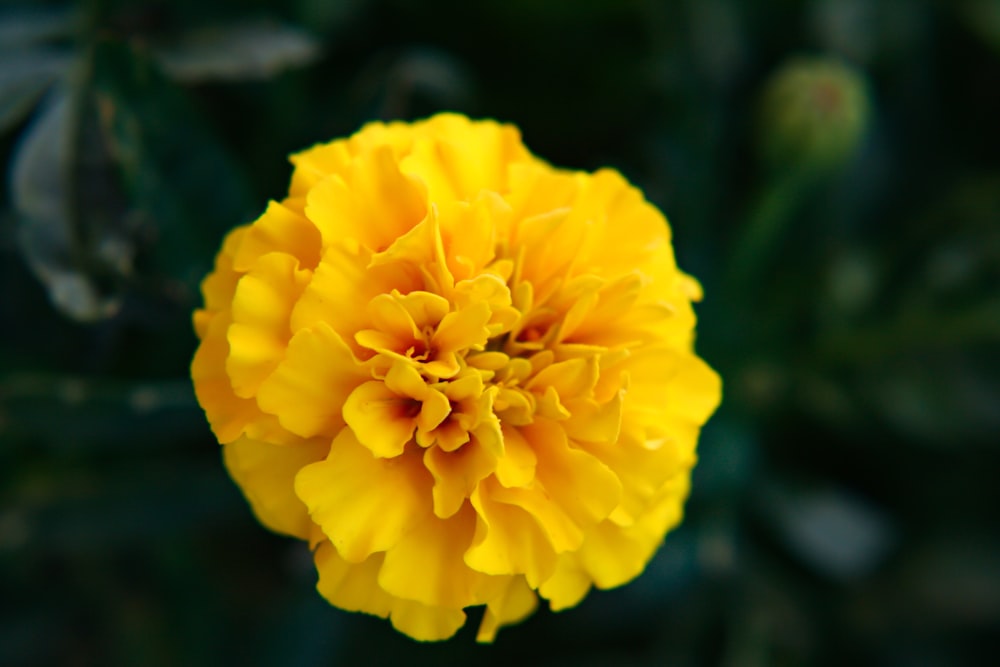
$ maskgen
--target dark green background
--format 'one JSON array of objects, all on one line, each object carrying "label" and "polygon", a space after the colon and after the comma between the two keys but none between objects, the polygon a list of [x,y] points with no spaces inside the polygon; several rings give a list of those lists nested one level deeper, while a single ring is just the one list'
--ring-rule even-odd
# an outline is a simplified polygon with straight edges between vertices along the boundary
[{"label": "dark green background", "polygon": [[[254,665],[411,664],[672,665],[876,665],[926,667],[993,664],[1000,635],[1000,383],[1000,2],[989,0],[774,0],[419,2],[302,0],[203,2],[0,3],[0,157],[7,165],[0,216],[0,665]],[[555,615],[544,610],[484,648],[473,643],[478,615],[448,644],[418,645],[379,620],[331,609],[313,590],[315,577],[306,547],[260,528],[228,475],[187,380],[197,288],[228,228],[250,220],[287,187],[289,152],[352,132],[371,118],[418,118],[443,108],[517,123],[531,149],[560,167],[617,167],[669,215],[680,264],[703,282],[698,348],[725,379],[725,403],[704,431],[688,514],[640,579],[619,590],[592,593],[579,608]],[[757,111],[767,80],[799,53],[840,59],[863,73],[870,98],[869,126],[850,161],[786,190],[788,171],[764,166],[757,152],[762,133],[781,132],[781,113]],[[774,230],[745,250],[758,225]]]}]

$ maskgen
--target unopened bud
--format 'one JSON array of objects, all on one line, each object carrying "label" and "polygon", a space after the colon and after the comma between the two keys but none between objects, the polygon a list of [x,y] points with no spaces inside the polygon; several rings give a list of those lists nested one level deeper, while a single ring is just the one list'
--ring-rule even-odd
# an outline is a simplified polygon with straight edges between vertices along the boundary
[{"label": "unopened bud", "polygon": [[771,167],[786,169],[813,169],[823,171],[836,169],[844,165],[857,151],[866,133],[870,114],[870,102],[867,85],[862,74],[838,60],[820,57],[797,57],[790,60],[772,75],[766,85],[761,99],[759,123],[759,146],[763,160]]}]

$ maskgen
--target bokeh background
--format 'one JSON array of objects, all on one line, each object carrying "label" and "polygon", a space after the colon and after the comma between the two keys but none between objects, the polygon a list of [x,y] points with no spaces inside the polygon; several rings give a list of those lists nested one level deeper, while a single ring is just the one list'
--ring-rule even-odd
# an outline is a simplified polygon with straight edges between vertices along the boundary
[{"label": "bokeh background", "polygon": [[[0,159],[6,167],[0,208],[0,665],[221,665],[448,664],[745,666],[846,664],[927,667],[995,664],[1000,635],[1000,2],[993,0],[568,0],[465,3],[343,0],[96,1],[0,3]],[[395,633],[386,622],[332,609],[313,591],[315,576],[305,546],[259,527],[227,473],[186,377],[195,342],[190,322],[199,284],[228,228],[252,219],[287,188],[290,152],[349,133],[371,119],[417,118],[445,108],[514,122],[533,151],[562,167],[619,169],[669,215],[680,265],[703,281],[698,349],[725,379],[725,403],[704,431],[687,516],[640,578],[620,590],[592,593],[579,608],[556,615],[543,610],[487,648],[474,644],[475,619],[450,643],[423,646]]]}]

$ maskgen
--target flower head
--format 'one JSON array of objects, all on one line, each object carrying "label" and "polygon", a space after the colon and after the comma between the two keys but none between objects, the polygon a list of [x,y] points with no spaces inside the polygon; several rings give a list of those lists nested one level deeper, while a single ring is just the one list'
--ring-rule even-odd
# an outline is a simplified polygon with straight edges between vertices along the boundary
[{"label": "flower head", "polygon": [[191,367],[197,396],[223,449],[226,465],[263,525],[310,543],[319,574],[318,591],[335,606],[387,617],[398,630],[423,641],[447,638],[465,623],[465,607],[486,605],[478,639],[490,642],[499,627],[527,616],[542,596],[556,610],[576,605],[592,587],[617,587],[640,574],[669,529],[680,520],[699,430],[721,398],[719,378],[693,353],[694,301],[700,286],[676,268],[666,219],[614,170],[585,173],[554,169],[528,152],[514,127],[444,113],[418,123],[369,124],[354,136],[296,153],[289,195],[251,224],[231,231],[202,287],[205,303],[193,319],[201,342]]}]

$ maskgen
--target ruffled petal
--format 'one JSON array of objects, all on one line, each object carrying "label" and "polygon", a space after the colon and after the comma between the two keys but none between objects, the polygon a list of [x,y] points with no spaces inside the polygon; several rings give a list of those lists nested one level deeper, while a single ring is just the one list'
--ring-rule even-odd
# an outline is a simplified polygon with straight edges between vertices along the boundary
[{"label": "ruffled petal", "polygon": [[531,587],[536,588],[551,575],[555,567],[556,557],[544,533],[531,515],[520,507],[495,501],[493,497],[499,487],[487,479],[476,488],[471,497],[471,501],[478,515],[476,528],[471,547],[465,554],[465,563],[474,569],[489,574],[523,574]]},{"label": "ruffled petal", "polygon": [[349,611],[358,611],[386,618],[392,610],[395,601],[378,585],[377,578],[383,559],[383,553],[374,554],[361,562],[355,563],[344,560],[329,541],[324,541],[318,545],[314,553],[315,562],[319,576],[317,587],[318,592],[333,605]]},{"label": "ruffled petal", "polygon": [[614,472],[594,457],[584,451],[571,447],[562,428],[556,423],[545,420],[540,420],[521,428],[521,432],[532,447],[537,457],[536,479],[544,487],[546,495],[557,505],[579,526],[586,528],[606,518],[618,503],[621,496],[621,484]]},{"label": "ruffled petal", "polygon": [[343,415],[347,424],[354,433],[356,438],[376,456],[386,458],[398,456],[403,453],[405,446],[412,438],[421,404],[414,399],[397,395],[382,382],[371,381],[358,386],[349,396],[344,404]]},{"label": "ruffled petal", "polygon": [[[387,592],[396,597],[419,602],[425,605],[458,608],[483,603],[492,597],[504,582],[502,577],[494,577],[469,569],[462,557],[469,546],[474,532],[476,516],[471,506],[466,505],[463,509],[446,520],[433,517],[415,527],[387,552],[379,576],[379,583]],[[420,563],[420,576],[413,576],[414,563]]]},{"label": "ruffled petal", "polygon": [[307,441],[293,446],[277,445],[244,437],[222,447],[226,466],[234,480],[243,490],[258,520],[273,531],[308,540],[312,524],[306,506],[296,495],[294,489],[294,478],[301,468],[326,457],[329,449],[328,443]]},{"label": "ruffled petal", "polygon": [[433,496],[434,512],[438,517],[445,518],[452,516],[462,505],[481,481],[493,472],[496,466],[496,456],[480,444],[476,438],[454,451],[448,452],[439,447],[429,447],[424,454],[424,465],[434,478]]},{"label": "ruffled petal", "polygon": [[344,403],[357,386],[370,377],[370,373],[361,365],[337,333],[324,323],[318,323],[314,328],[301,330],[290,339],[285,358],[259,387],[256,399],[262,410],[277,416],[283,427],[302,437],[325,435],[332,438],[344,425],[342,410]]},{"label": "ruffled petal", "polygon": [[322,180],[309,190],[307,197],[306,215],[319,230],[324,247],[348,239],[355,239],[363,246],[375,252],[384,250],[424,218],[427,210],[425,193],[419,180],[406,176],[400,172],[393,152],[389,147],[379,147],[371,152],[357,157],[339,174],[335,174]]},{"label": "ruffled petal", "polygon": [[290,255],[274,252],[260,257],[247,274],[240,279],[233,296],[232,311],[232,323],[228,330],[229,353],[226,363],[226,371],[230,378],[235,393],[244,398],[253,396],[261,383],[283,358],[290,334],[288,322],[291,311],[309,279],[312,272],[300,269],[298,260]]},{"label": "ruffled petal", "polygon": [[504,454],[498,461],[496,469],[496,480],[505,487],[521,487],[526,486],[534,480],[537,461],[534,451],[517,428],[504,424],[502,429],[504,444]]},{"label": "ruffled petal", "polygon": [[303,267],[311,269],[316,267],[320,258],[320,233],[313,224],[302,215],[296,212],[285,203],[270,201],[264,214],[248,227],[233,260],[234,269],[247,273],[263,255],[273,252],[279,252],[295,257]]},{"label": "ruffled petal", "polygon": [[191,371],[196,396],[206,415],[213,433],[221,444],[232,442],[245,433],[253,438],[276,442],[287,442],[298,441],[297,437],[282,428],[275,417],[262,413],[254,400],[239,397],[233,391],[229,377],[225,370],[225,361],[229,353],[229,347],[225,335],[229,325],[228,314],[220,314],[212,319],[207,328],[202,342],[196,352],[191,365]]},{"label": "ruffled petal", "polygon": [[552,611],[559,611],[576,606],[586,595],[592,587],[592,578],[578,563],[578,559],[575,553],[565,553],[560,555],[556,568],[552,576],[539,587],[538,591],[541,596],[549,601],[549,605]]},{"label": "ruffled petal", "polygon": [[404,294],[421,288],[423,284],[419,268],[404,263],[369,267],[371,252],[361,247],[345,243],[335,243],[326,249],[321,262],[292,312],[290,322],[292,333],[322,322],[336,331],[360,358],[369,358],[373,353],[355,342],[355,335],[360,331],[372,328],[368,307],[377,296],[397,290]]},{"label": "ruffled petal", "polygon": [[390,619],[394,628],[418,641],[438,641],[450,638],[464,625],[467,616],[462,610],[444,607],[432,607],[416,602],[405,600],[395,600],[390,615]]},{"label": "ruffled petal", "polygon": [[509,578],[503,591],[489,600],[477,634],[477,642],[484,643],[489,643],[493,641],[499,628],[504,625],[509,625],[519,622],[535,611],[538,599],[534,591],[526,582],[524,577],[518,576]]},{"label": "ruffled petal", "polygon": [[303,468],[296,477],[295,491],[307,506],[313,521],[319,525],[344,559],[352,563],[361,562],[372,554],[390,549],[409,531],[431,516],[431,475],[423,468],[419,451],[389,459],[377,458],[358,441],[351,429],[344,428],[333,441],[328,458]]},{"label": "ruffled petal", "polygon": [[682,516],[682,504],[687,495],[688,481],[685,475],[677,477],[672,485],[664,487],[660,493],[661,498],[631,526],[620,526],[610,521],[603,522],[590,532],[578,555],[581,565],[599,588],[612,588],[629,582],[641,573],[661,543],[667,530],[677,524]]}]

